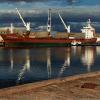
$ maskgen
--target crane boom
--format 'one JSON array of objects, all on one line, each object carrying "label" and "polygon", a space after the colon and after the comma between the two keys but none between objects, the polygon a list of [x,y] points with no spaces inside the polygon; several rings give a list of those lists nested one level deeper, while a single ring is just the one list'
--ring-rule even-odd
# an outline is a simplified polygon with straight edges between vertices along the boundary
[{"label": "crane boom", "polygon": [[64,21],[59,12],[58,13],[58,14],[64,26],[68,33],[70,33],[70,26],[67,26]]},{"label": "crane boom", "polygon": [[50,32],[51,32],[51,9],[49,9],[48,14],[48,18],[47,27],[47,31]]},{"label": "crane boom", "polygon": [[16,8],[18,14],[23,23],[26,28],[27,28],[27,25],[24,20],[18,9]]}]

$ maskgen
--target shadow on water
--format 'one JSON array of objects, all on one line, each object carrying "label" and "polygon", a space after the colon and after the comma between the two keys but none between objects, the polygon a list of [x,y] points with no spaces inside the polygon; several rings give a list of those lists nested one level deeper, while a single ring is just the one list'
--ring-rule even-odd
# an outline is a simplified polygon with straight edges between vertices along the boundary
[{"label": "shadow on water", "polygon": [[50,79],[63,77],[68,76],[76,75],[77,74],[86,73],[94,71],[100,70],[99,63],[100,65],[100,60],[99,62],[100,56],[100,48],[98,45],[97,47],[93,46],[88,46],[78,47],[75,46],[71,47],[62,47],[56,48],[58,47],[45,48],[41,48],[23,49],[10,49],[0,48],[0,88],[2,88],[27,83],[39,81]]}]

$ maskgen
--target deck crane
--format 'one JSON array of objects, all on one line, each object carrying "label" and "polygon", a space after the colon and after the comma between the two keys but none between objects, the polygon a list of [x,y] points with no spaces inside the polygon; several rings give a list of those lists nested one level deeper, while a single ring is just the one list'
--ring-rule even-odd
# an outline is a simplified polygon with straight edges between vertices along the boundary
[{"label": "deck crane", "polygon": [[47,31],[49,34],[50,36],[51,28],[51,9],[49,9],[48,12],[48,16],[47,27]]},{"label": "deck crane", "polygon": [[58,11],[58,14],[65,28],[68,33],[70,33],[70,25],[67,26],[64,21],[62,17]]},{"label": "deck crane", "polygon": [[17,8],[16,9],[16,10],[18,14],[24,25],[26,29],[27,33],[26,35],[29,35],[31,30],[30,26],[30,22],[25,23],[25,22],[22,16]]}]

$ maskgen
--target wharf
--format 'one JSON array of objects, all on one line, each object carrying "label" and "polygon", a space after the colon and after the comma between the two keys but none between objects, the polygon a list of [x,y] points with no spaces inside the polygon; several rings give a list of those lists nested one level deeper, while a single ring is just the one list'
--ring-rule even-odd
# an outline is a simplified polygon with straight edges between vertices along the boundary
[{"label": "wharf", "polygon": [[73,76],[63,78],[55,79],[39,82],[27,84],[13,87],[2,89],[0,91],[0,100],[100,100],[100,71],[96,72],[93,72],[85,74],[84,74]]}]

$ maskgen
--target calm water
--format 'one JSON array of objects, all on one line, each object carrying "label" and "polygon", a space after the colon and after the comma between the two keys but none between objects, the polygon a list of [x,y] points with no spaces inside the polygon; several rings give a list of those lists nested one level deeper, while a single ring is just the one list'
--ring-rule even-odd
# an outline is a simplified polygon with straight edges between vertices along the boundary
[{"label": "calm water", "polygon": [[62,77],[73,75],[95,71],[100,70],[100,49],[99,45],[98,47],[87,46],[89,47],[61,47],[41,48],[23,49],[12,49],[0,48],[0,88],[16,85],[20,84],[33,82],[45,80],[53,78],[57,78]]}]

